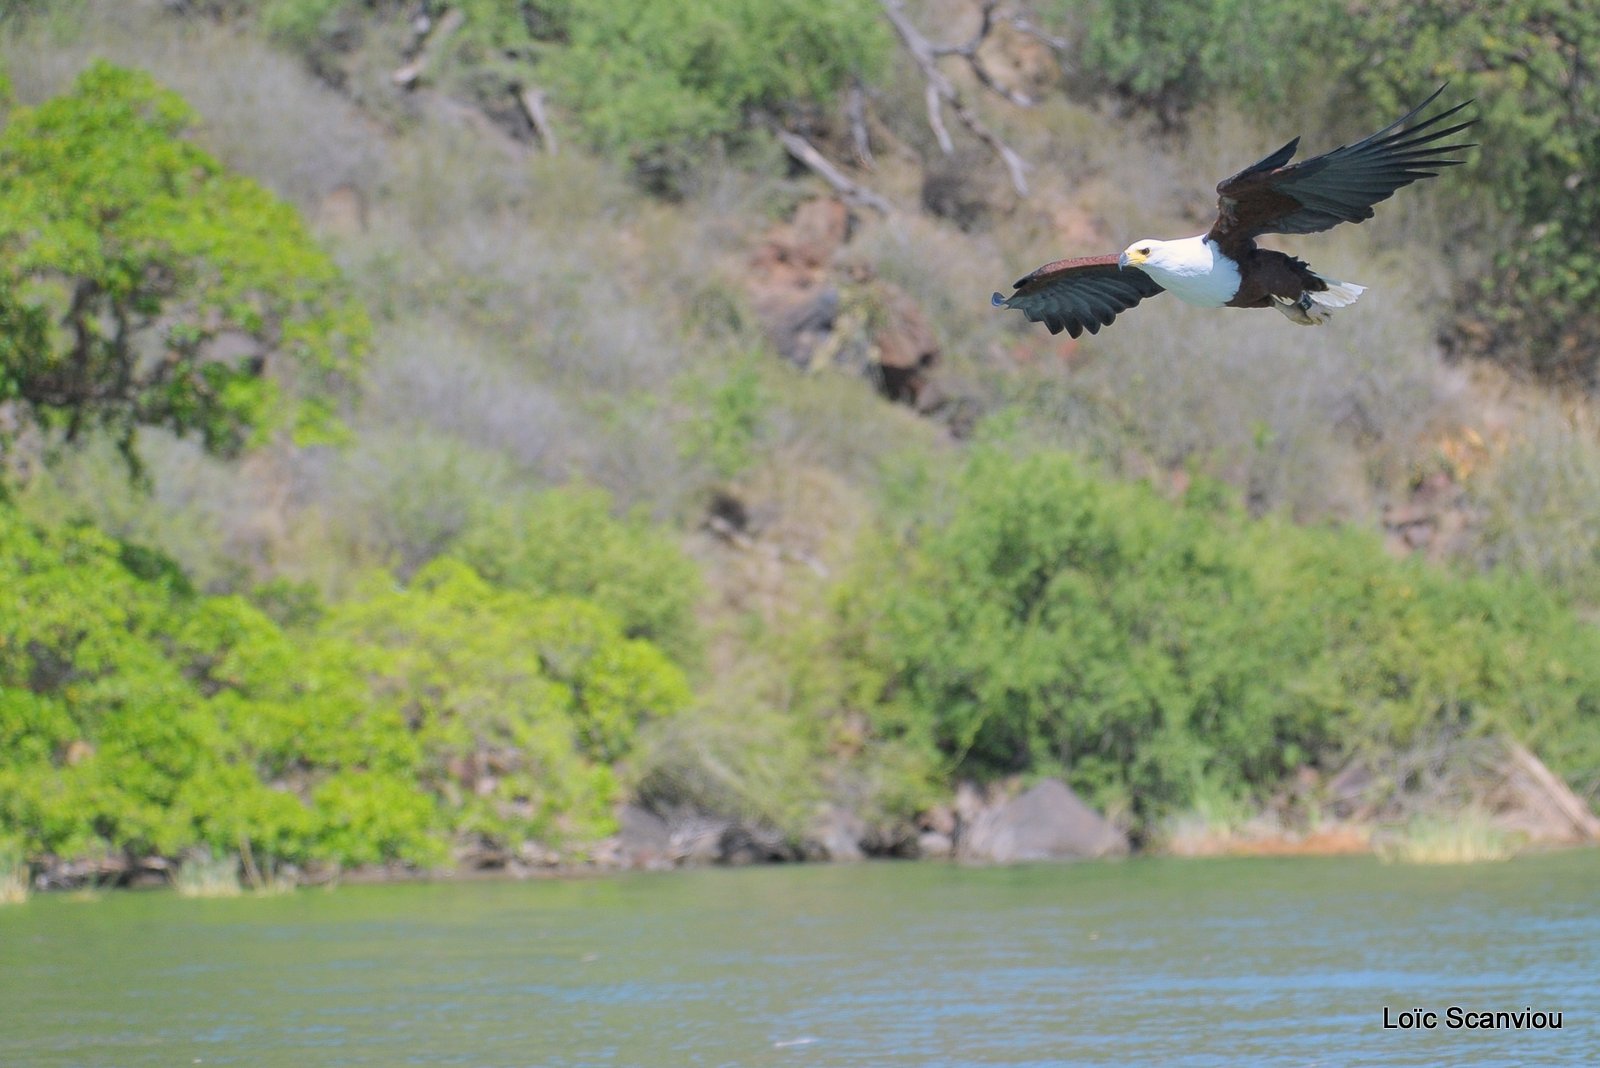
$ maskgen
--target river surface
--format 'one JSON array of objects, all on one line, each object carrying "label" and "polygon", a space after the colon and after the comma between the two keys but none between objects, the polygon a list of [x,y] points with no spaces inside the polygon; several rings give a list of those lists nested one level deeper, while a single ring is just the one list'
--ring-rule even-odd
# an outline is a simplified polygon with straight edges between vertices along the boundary
[{"label": "river surface", "polygon": [[[1373,1064],[1600,1064],[1600,851],[1585,850],[1490,864],[1446,867],[1387,866],[1366,858],[1161,860],[987,869],[915,863],[716,870],[573,880],[355,886],[272,897],[188,901],[166,892],[114,892],[89,902],[48,894],[0,911],[0,1065],[22,1067],[175,1065],[743,1066]],[[1451,1030],[1448,1008],[1562,1013],[1562,1029]],[[1434,1030],[1384,1028],[1414,1008],[1439,1013]]]}]

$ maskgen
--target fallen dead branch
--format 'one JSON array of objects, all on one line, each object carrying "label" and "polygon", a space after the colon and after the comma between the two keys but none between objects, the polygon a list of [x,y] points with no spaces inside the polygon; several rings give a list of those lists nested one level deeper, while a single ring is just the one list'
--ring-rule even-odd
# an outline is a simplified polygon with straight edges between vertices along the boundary
[{"label": "fallen dead branch", "polygon": [[885,215],[891,214],[892,206],[885,198],[849,178],[804,137],[774,125],[774,131],[780,142],[793,157],[824,179],[846,201],[868,207]]}]

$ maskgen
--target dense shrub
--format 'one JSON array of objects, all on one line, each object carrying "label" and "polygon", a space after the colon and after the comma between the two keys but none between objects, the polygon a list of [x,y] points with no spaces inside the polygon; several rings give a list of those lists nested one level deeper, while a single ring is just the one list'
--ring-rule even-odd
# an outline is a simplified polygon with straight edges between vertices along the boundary
[{"label": "dense shrub", "polygon": [[[1156,111],[1165,122],[1175,122],[1183,111],[1223,91],[1248,90],[1259,99],[1267,96],[1300,71],[1305,57],[1300,53],[1327,21],[1322,11],[1302,5],[1249,3],[1244,0],[1211,0],[1175,5],[1159,0],[1095,0],[1084,9],[1072,10],[1058,4],[1057,16],[1081,22],[1081,61],[1100,83]],[[1220,32],[1220,27],[1246,28],[1249,32]]]},{"label": "dense shrub", "polygon": [[638,164],[677,163],[686,150],[709,139],[738,133],[758,110],[776,114],[826,102],[855,76],[874,76],[887,51],[888,35],[876,5],[859,0],[663,0],[616,4],[601,0],[570,0],[561,5],[556,30],[569,45],[550,59],[551,72],[590,133],[600,144],[630,154]]},{"label": "dense shrub", "polygon": [[1243,796],[1271,785],[1300,763],[1329,764],[1364,746],[1405,746],[1441,724],[1507,730],[1538,741],[1552,765],[1583,778],[1600,771],[1600,632],[1579,623],[1547,595],[1522,582],[1457,577],[1389,559],[1370,537],[1345,531],[1304,529],[1274,520],[1254,521],[1216,500],[1171,504],[1145,485],[1104,482],[1064,455],[1038,454],[1019,461],[990,450],[972,459],[950,521],[903,548],[896,568],[865,580],[875,600],[870,654],[892,673],[878,718],[888,731],[925,736],[961,774],[1062,771],[1102,804],[1146,817],[1190,803],[1202,788]]},{"label": "dense shrub", "polygon": [[233,818],[243,810],[272,815],[269,837],[288,854],[308,849],[312,822],[287,795],[276,795],[245,768],[243,755],[207,702],[206,694],[184,671],[184,655],[169,648],[162,637],[184,627],[191,602],[168,581],[138,578],[124,563],[118,545],[89,528],[35,529],[21,522],[9,508],[0,508],[0,823],[34,849],[73,856],[103,848],[170,854],[198,842],[235,849]]},{"label": "dense shrub", "polygon": [[384,590],[333,609],[319,632],[320,640],[336,642],[338,662],[356,665],[380,706],[390,705],[415,733],[423,753],[420,780],[445,796],[454,818],[497,839],[593,837],[607,829],[616,787],[608,763],[625,755],[642,718],[674,714],[689,702],[684,676],[650,643],[625,638],[614,618],[596,606],[573,598],[547,598],[495,589],[462,563],[443,559],[422,570],[405,590]]},{"label": "dense shrub", "polygon": [[611,497],[597,487],[569,486],[510,500],[485,512],[466,531],[453,551],[492,583],[519,591],[584,598],[612,614],[630,637],[647,639],[687,665],[695,663],[700,645],[694,611],[701,588],[699,572],[668,532],[639,515],[615,517]]}]

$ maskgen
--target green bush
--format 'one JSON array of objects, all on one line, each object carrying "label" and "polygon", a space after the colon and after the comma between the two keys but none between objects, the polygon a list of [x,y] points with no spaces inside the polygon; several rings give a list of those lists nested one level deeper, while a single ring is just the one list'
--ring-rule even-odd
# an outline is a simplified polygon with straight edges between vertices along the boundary
[{"label": "green bush", "polygon": [[171,854],[198,841],[232,847],[234,835],[222,825],[235,805],[271,804],[255,796],[267,788],[247,774],[240,778],[240,756],[197,687],[162,637],[184,626],[191,603],[178,584],[141,577],[125,565],[126,550],[97,532],[81,527],[44,530],[25,525],[9,507],[0,510],[0,824],[24,838],[30,850],[75,855],[109,845],[139,853]]},{"label": "green bush", "polygon": [[683,674],[650,643],[625,637],[617,621],[602,609],[573,598],[547,598],[495,588],[462,563],[445,558],[422,569],[408,588],[381,590],[333,608],[318,633],[321,641],[336,643],[338,659],[362,673],[376,702],[390,706],[411,726],[422,749],[421,780],[481,831],[500,838],[556,840],[591,837],[608,829],[617,788],[608,762],[626,755],[641,720],[676,714],[690,700]]},{"label": "green bush", "polygon": [[647,639],[687,666],[697,662],[701,644],[694,612],[702,588],[698,568],[683,553],[670,533],[639,515],[616,518],[610,496],[596,487],[571,486],[513,499],[484,513],[468,528],[452,551],[492,584],[532,593],[578,597],[592,602],[618,619],[628,637]]},{"label": "green bush", "polygon": [[685,376],[680,391],[684,399],[696,409],[698,416],[685,422],[680,429],[681,447],[688,458],[706,463],[719,479],[731,479],[748,470],[755,463],[757,443],[770,401],[763,390],[759,369],[750,361],[729,369],[718,382]]},{"label": "green bush", "polygon": [[[1156,111],[1166,123],[1174,123],[1183,111],[1222,92],[1244,90],[1278,104],[1277,89],[1302,71],[1307,44],[1317,39],[1329,18],[1317,9],[1298,4],[1250,3],[1245,0],[1208,0],[1176,5],[1160,0],[1094,0],[1087,7],[1058,14],[1081,21],[1080,63],[1098,82]],[[1222,26],[1248,27],[1248,32],[1217,32]]]},{"label": "green bush", "polygon": [[[595,146],[628,159],[655,184],[669,191],[710,144],[738,140],[766,115],[775,118],[824,106],[855,77],[871,78],[881,71],[889,51],[888,31],[875,4],[865,0],[603,0],[469,0],[456,6],[465,20],[448,48],[450,68],[438,71],[495,108],[505,108],[509,91],[533,83],[554,90],[555,99]],[[354,0],[276,0],[263,9],[264,27],[318,62],[341,19],[356,7]]]},{"label": "green bush", "polygon": [[866,655],[890,674],[876,720],[891,735],[920,737],[943,753],[956,774],[1062,772],[1102,805],[1147,819],[1191,803],[1199,790],[1222,788],[1240,797],[1266,791],[1302,762],[1329,766],[1362,747],[1407,745],[1441,724],[1510,732],[1537,745],[1554,767],[1583,780],[1600,773],[1600,636],[1532,584],[1504,579],[1463,578],[1388,559],[1372,538],[1344,530],[1299,528],[1275,519],[1256,521],[1215,502],[1169,503],[1145,485],[1105,482],[1065,455],[1040,454],[1019,460],[985,449],[971,460],[951,520],[902,548],[898,565],[858,579],[872,621]]},{"label": "green bush", "polygon": [[678,164],[696,144],[738,133],[758,111],[776,116],[826,102],[855,76],[875,76],[887,53],[888,34],[876,5],[860,0],[659,0],[616,4],[603,0],[568,0],[555,27],[569,45],[549,58],[551,77],[598,144],[625,153],[640,165]]}]

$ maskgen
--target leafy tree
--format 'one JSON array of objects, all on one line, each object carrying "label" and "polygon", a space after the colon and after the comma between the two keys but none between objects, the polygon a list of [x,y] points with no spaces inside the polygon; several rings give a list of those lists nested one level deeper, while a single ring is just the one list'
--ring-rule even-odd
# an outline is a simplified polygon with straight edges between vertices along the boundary
[{"label": "leafy tree", "polygon": [[35,108],[14,108],[0,136],[0,403],[13,402],[38,424],[71,442],[95,425],[108,428],[135,467],[137,432],[150,425],[200,435],[208,449],[226,455],[283,425],[304,436],[325,438],[336,430],[337,391],[354,377],[369,329],[363,310],[341,294],[340,272],[311,239],[294,210],[248,179],[231,175],[185,135],[195,118],[186,104],[147,75],[98,61],[83,72],[70,92]]},{"label": "leafy tree", "polygon": [[240,812],[254,812],[250,836],[264,840],[281,855],[303,855],[315,838],[315,820],[293,796],[272,790],[252,774],[241,754],[165,637],[184,630],[192,602],[180,585],[130,571],[121,546],[86,526],[42,530],[20,520],[10,507],[0,507],[0,827],[23,838],[29,849],[73,856],[109,849],[170,855],[201,842],[222,849],[237,849]]},{"label": "leafy tree", "polygon": [[171,570],[87,527],[38,528],[0,504],[0,839],[18,838],[29,853],[75,857],[110,851],[170,857],[202,844],[218,854],[249,849],[259,861],[438,864],[452,835],[564,845],[608,832],[617,788],[612,763],[630,756],[641,721],[676,715],[691,699],[683,676],[653,644],[625,637],[615,617],[587,601],[494,589],[459,561],[438,560],[404,589],[385,578],[362,596],[333,607],[310,629],[290,633],[238,597],[198,597]]}]

